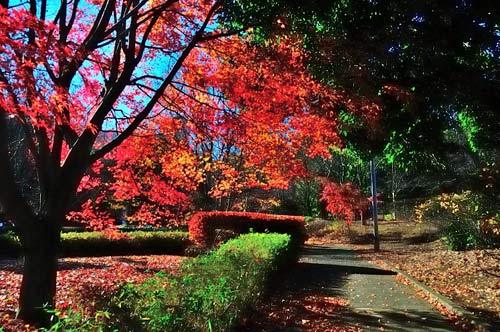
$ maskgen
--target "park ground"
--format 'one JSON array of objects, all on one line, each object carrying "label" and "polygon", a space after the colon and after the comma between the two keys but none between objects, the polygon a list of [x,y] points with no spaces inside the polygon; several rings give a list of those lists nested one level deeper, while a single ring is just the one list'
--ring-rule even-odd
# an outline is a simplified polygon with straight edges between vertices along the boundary
[{"label": "park ground", "polygon": [[[82,309],[89,314],[94,312],[100,301],[106,301],[107,297],[115,291],[124,282],[138,283],[160,271],[175,274],[183,258],[179,256],[161,255],[149,255],[147,256],[120,256],[86,257],[64,258],[60,259],[57,280],[57,309],[62,312],[71,307],[74,310]],[[4,327],[6,332],[24,332],[33,331],[33,327],[26,325],[21,321],[14,319],[22,276],[22,261],[18,259],[5,259],[0,261],[0,326]]]},{"label": "park ground", "polygon": [[[435,302],[422,303],[427,300],[403,278],[391,272],[385,263],[389,263],[412,276],[434,290],[444,295],[482,320],[498,324],[500,316],[500,250],[474,250],[462,252],[449,251],[439,238],[436,229],[429,225],[405,221],[384,221],[380,223],[381,251],[374,253],[371,241],[371,227],[354,224],[348,227],[329,226],[318,229],[309,240],[296,270],[290,271],[276,284],[281,286],[272,288],[265,302],[241,322],[238,332],[259,331],[313,332],[379,330],[416,331],[413,326],[432,326],[432,331],[470,331],[466,324]],[[58,277],[58,309],[63,310],[68,307],[82,306],[91,312],[97,301],[104,299],[123,281],[138,282],[160,270],[175,273],[183,257],[164,256],[131,256],[68,258],[61,259]],[[6,332],[31,331],[31,327],[13,320],[22,267],[20,260],[1,260],[0,265],[0,322]],[[386,301],[387,295],[377,294],[373,287],[384,287],[395,293],[389,296],[402,303],[403,307],[395,307]],[[371,300],[363,304],[357,303],[360,294]],[[443,316],[437,315],[430,306],[441,311]],[[399,312],[405,313],[404,318],[394,315]]]},{"label": "park ground", "polygon": [[[322,227],[314,227],[314,234],[309,240],[297,269],[290,273],[286,282],[282,282],[271,298],[255,311],[250,319],[239,332],[262,331],[310,332],[367,331],[499,331],[500,325],[500,250],[475,250],[458,252],[448,250],[440,238],[437,230],[433,225],[404,221],[380,221],[381,250],[374,253],[372,241],[372,227],[354,224],[347,227],[337,224],[326,224],[321,220]],[[405,272],[434,292],[443,295],[462,308],[473,313],[474,324],[452,312],[406,278],[393,272],[389,264]]]},{"label": "park ground", "polygon": [[[361,258],[387,268],[384,263],[388,263],[405,272],[420,282],[448,298],[460,306],[470,311],[481,320],[487,321],[500,327],[500,295],[500,249],[486,249],[463,251],[452,251],[448,249],[440,238],[437,229],[431,224],[416,223],[412,221],[381,221],[379,227],[381,238],[381,248],[380,252],[374,252],[372,241],[372,226],[364,226],[358,223],[350,225],[348,229],[340,227],[328,227],[319,231],[309,240],[309,244],[323,245],[328,244],[347,245],[355,250]],[[405,278],[398,277],[402,282],[406,282]]]}]

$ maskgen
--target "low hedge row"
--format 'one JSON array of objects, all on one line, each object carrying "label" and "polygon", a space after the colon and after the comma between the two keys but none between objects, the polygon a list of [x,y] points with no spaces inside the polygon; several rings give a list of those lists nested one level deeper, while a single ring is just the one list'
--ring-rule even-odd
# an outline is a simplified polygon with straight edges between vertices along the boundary
[{"label": "low hedge row", "polygon": [[9,256],[16,255],[20,254],[21,250],[21,245],[19,241],[13,234],[9,232],[7,233],[0,234],[0,256],[5,255]]},{"label": "low hedge row", "polygon": [[240,320],[246,309],[256,304],[265,290],[267,283],[276,271],[290,260],[290,236],[283,234],[263,234],[251,233],[224,243],[216,252],[184,261],[176,278],[160,274],[137,285],[127,284],[112,298],[110,307],[102,314],[89,319],[84,319],[77,315],[69,316],[59,322],[57,331],[64,332],[77,331],[78,327],[85,326],[85,331],[96,332],[106,331],[135,332],[143,331],[152,332],[188,332],[229,331]]},{"label": "low hedge row", "polygon": [[[110,238],[104,234],[99,232],[85,232],[61,233],[61,239],[60,254],[63,256],[95,256],[108,255],[131,254],[153,254],[157,253],[182,254],[190,243],[188,233],[177,231],[136,231],[128,232],[124,237],[118,238]],[[2,234],[0,237],[0,255],[22,255],[22,248],[19,242],[15,236],[11,234]]]},{"label": "low hedge row", "polygon": [[243,212],[217,212],[198,212],[192,215],[188,223],[188,229],[191,240],[203,246],[212,246],[216,241],[217,230],[231,231],[237,234],[242,234],[252,232],[271,232],[276,233],[289,234],[295,244],[301,244],[306,240],[305,223],[305,218],[300,216],[274,215],[261,213]]}]

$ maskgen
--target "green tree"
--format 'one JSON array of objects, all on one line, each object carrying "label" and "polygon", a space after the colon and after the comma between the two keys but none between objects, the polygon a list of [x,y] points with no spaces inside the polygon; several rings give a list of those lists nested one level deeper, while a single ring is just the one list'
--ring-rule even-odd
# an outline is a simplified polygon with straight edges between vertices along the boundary
[{"label": "green tree", "polygon": [[451,190],[469,186],[477,179],[484,167],[493,168],[497,165],[500,139],[500,113],[497,109],[500,102],[500,9],[495,1],[464,0],[425,1],[368,0],[358,1],[344,0],[340,1],[313,1],[299,8],[291,6],[284,19],[287,33],[302,35],[306,42],[305,46],[310,54],[309,68],[320,80],[362,98],[368,98],[382,105],[382,112],[378,124],[359,125],[359,121],[340,119],[346,126],[344,139],[365,155],[384,157],[387,170],[382,170],[382,175],[391,173],[392,165],[425,180],[427,188],[414,188],[415,193],[428,194],[433,191]]}]

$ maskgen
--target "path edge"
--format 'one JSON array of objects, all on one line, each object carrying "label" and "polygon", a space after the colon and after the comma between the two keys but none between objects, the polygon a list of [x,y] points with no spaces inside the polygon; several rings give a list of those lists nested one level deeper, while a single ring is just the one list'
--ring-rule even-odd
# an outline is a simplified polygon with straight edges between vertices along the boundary
[{"label": "path edge", "polygon": [[386,265],[394,272],[400,275],[413,284],[413,286],[423,292],[432,299],[438,302],[451,312],[456,315],[465,320],[469,323],[474,326],[476,332],[491,332],[491,325],[464,308],[423,283],[417,280],[406,272],[398,268],[393,264],[385,260],[381,260],[382,263]]}]

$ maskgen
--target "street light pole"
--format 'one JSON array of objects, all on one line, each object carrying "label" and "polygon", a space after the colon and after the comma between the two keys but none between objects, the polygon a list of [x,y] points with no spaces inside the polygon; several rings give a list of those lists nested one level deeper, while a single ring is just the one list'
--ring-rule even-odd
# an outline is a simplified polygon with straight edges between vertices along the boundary
[{"label": "street light pole", "polygon": [[376,168],[374,158],[370,162],[371,185],[372,203],[372,215],[373,225],[374,247],[374,251],[377,252],[380,250],[380,245],[378,227],[378,222],[377,199],[377,191],[376,172]]}]

